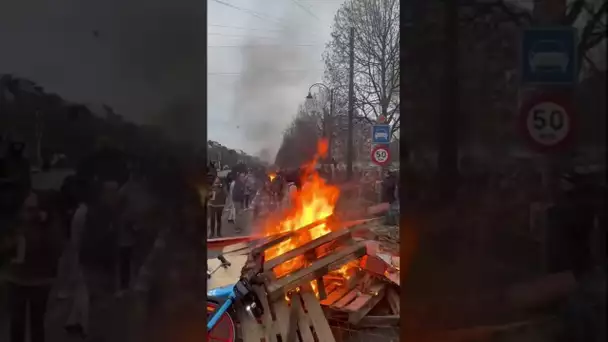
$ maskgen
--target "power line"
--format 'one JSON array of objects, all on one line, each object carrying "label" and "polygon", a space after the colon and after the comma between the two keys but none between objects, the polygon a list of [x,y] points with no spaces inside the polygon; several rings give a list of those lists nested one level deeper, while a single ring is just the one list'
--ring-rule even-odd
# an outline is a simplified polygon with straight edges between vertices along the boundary
[{"label": "power line", "polygon": [[[279,73],[277,72],[284,73],[306,73],[310,72],[325,71],[322,69],[303,69],[297,70],[299,69],[287,70],[283,70],[267,69],[269,70],[264,70],[268,72]],[[208,72],[207,75],[216,76],[239,76],[244,74],[246,73],[240,72]]]},{"label": "power line", "polygon": [[232,37],[236,37],[253,38],[272,39],[277,39],[277,37],[258,36],[244,35],[237,35],[218,33],[207,33],[208,36],[215,36]]},{"label": "power line", "polygon": [[278,32],[282,32],[286,30],[276,29],[254,28],[251,28],[236,26],[223,25],[209,24],[208,26],[212,27],[216,27],[227,28],[243,30],[254,31],[263,31]]},{"label": "power line", "polygon": [[275,21],[280,24],[284,24],[283,23],[282,21],[278,19],[263,13],[258,12],[248,9],[233,5],[233,4],[219,0],[212,0],[217,3],[233,9],[241,11],[263,20],[267,20],[270,19]]},{"label": "power line", "polygon": [[280,44],[250,44],[246,45],[209,45],[206,47],[213,48],[264,48],[281,47],[285,48],[296,47],[305,47],[322,46],[325,44],[292,44],[288,45]]},{"label": "power line", "polygon": [[304,6],[296,0],[291,0],[292,4],[293,3],[300,8],[306,12],[311,16],[317,20],[317,21],[321,21],[320,20],[314,13],[310,11],[310,9]]},{"label": "power line", "polygon": [[[254,31],[260,31],[275,32],[280,33],[284,32],[288,32],[287,30],[283,29],[260,28],[251,28],[239,26],[220,25],[214,24],[210,24],[207,26],[212,27],[224,28],[241,30]],[[317,35],[318,37],[319,33],[315,32],[312,32],[308,31],[307,34]]]}]

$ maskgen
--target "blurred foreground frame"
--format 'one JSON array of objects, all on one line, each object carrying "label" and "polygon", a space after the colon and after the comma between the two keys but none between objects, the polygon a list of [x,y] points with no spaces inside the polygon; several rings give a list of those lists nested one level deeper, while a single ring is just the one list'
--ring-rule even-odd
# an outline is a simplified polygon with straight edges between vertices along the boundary
[{"label": "blurred foreground frame", "polygon": [[[519,96],[518,58],[519,40],[522,29],[540,23],[531,2],[497,1],[404,1],[403,45],[401,177],[402,251],[413,250],[410,267],[403,267],[401,333],[405,341],[445,340],[458,341],[468,338],[486,340],[499,336],[507,341],[529,338],[551,341],[566,334],[560,326],[564,321],[564,311],[549,309],[560,304],[578,305],[582,312],[587,312],[588,327],[605,338],[605,303],[595,306],[580,300],[583,292],[597,299],[605,285],[605,277],[591,272],[583,281],[569,272],[548,272],[542,267],[545,253],[535,227],[547,221],[547,210],[538,216],[532,208],[546,207],[542,185],[547,176],[536,168],[542,158],[530,151],[517,127]],[[598,50],[605,42],[606,1],[591,3],[584,1],[540,1],[536,11],[546,6],[563,10],[562,20],[557,24],[578,27],[579,81],[573,92],[577,123],[574,146],[558,155],[558,169],[595,169],[605,174],[606,107],[605,102],[605,52]],[[484,158],[494,165],[494,178],[476,171]],[[475,150],[481,145],[489,151],[485,155]],[[559,192],[558,185],[553,183],[548,192]],[[485,192],[487,186],[496,190]]]}]

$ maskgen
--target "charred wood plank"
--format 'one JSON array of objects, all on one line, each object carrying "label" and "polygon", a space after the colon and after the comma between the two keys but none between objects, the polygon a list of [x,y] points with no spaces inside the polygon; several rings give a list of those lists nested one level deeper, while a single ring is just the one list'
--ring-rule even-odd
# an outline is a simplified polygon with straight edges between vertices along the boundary
[{"label": "charred wood plank", "polygon": [[330,271],[343,265],[352,260],[360,258],[365,254],[366,248],[364,243],[359,242],[353,245],[342,248],[314,262],[309,266],[287,275],[269,284],[268,289],[270,298],[274,299],[282,297],[288,291],[296,287],[326,274]]},{"label": "charred wood plank", "polygon": [[289,251],[265,262],[264,266],[264,270],[267,271],[271,270],[275,267],[296,257],[302,255],[304,255],[311,250],[333,241],[342,241],[347,240],[352,237],[352,233],[361,229],[367,228],[369,224],[375,223],[379,219],[372,219],[368,220],[360,220],[347,223],[347,226],[341,229],[333,231],[319,238],[309,242],[299,247]]}]

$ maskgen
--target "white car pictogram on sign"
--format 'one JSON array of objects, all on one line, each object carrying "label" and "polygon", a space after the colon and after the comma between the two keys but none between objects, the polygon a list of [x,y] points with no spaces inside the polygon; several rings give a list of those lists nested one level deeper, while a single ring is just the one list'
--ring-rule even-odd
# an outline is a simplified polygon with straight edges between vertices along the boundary
[{"label": "white car pictogram on sign", "polygon": [[377,139],[381,138],[386,140],[387,138],[388,140],[388,133],[384,131],[380,131],[375,133],[374,138]]},{"label": "white car pictogram on sign", "polygon": [[530,50],[528,58],[531,70],[535,72],[548,72],[556,70],[560,70],[562,72],[566,72],[569,62],[569,58],[565,47],[558,41],[545,40],[537,43]]}]

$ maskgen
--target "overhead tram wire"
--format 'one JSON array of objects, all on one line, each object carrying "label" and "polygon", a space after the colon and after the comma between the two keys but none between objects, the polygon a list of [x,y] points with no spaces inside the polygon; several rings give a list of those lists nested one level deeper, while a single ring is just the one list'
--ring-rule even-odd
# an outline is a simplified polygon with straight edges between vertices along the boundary
[{"label": "overhead tram wire", "polygon": [[207,48],[278,48],[283,47],[281,48],[303,47],[308,47],[323,46],[326,44],[288,44],[290,45],[282,44],[246,44],[244,45],[208,45]]},{"label": "overhead tram wire", "polygon": [[261,28],[251,28],[236,26],[212,24],[207,25],[210,27],[214,27],[225,28],[242,30],[253,31],[262,31],[277,32],[281,32],[286,31],[281,29]]},{"label": "overhead tram wire", "polygon": [[[322,69],[295,69],[291,70],[268,70],[268,71],[280,73],[305,73],[314,72],[325,71]],[[244,74],[246,73],[240,72],[208,72],[207,75],[214,76],[239,76]]]},{"label": "overhead tram wire", "polygon": [[[274,32],[279,33],[288,32],[287,30],[283,29],[261,28],[250,28],[239,26],[222,25],[216,24],[209,24],[208,27],[224,28],[229,29],[243,30],[250,31],[257,31]],[[316,36],[320,36],[320,33],[307,31],[307,34]]]},{"label": "overhead tram wire", "polygon": [[301,9],[306,12],[312,17],[316,19],[317,21],[321,21],[320,20],[310,9],[306,7],[296,0],[291,0],[292,4],[293,3]]},{"label": "overhead tram wire", "polygon": [[207,33],[208,36],[213,36],[232,37],[252,38],[269,39],[278,39],[278,37],[261,36],[241,35],[236,34],[231,34],[217,33],[213,32],[211,33]]},{"label": "overhead tram wire", "polygon": [[212,0],[217,3],[236,10],[243,12],[258,18],[259,19],[267,21],[268,20],[272,20],[282,25],[286,23],[279,19],[260,12],[255,11],[237,6],[227,2],[219,0]]}]

